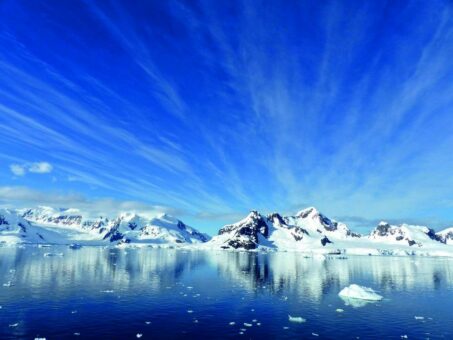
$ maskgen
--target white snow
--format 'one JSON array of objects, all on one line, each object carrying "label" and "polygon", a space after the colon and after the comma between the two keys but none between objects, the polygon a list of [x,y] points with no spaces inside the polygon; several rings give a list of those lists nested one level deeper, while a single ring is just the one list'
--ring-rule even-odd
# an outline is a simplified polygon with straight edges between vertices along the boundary
[{"label": "white snow", "polygon": [[372,288],[362,286],[355,284],[351,284],[351,285],[342,289],[339,294],[342,298],[343,297],[351,299],[355,299],[373,301],[377,301],[382,300],[383,297],[375,292]]}]

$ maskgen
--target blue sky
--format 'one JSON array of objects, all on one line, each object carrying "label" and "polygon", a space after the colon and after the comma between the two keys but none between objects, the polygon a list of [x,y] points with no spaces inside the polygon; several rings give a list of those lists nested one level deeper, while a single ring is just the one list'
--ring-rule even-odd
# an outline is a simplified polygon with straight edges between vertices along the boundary
[{"label": "blue sky", "polygon": [[265,212],[295,213],[305,206],[315,206],[327,215],[344,221],[363,232],[382,219],[428,224],[436,228],[453,224],[453,4],[449,1],[189,1],[31,1],[5,0],[0,5],[0,205],[31,206],[40,204],[81,207],[94,214],[126,209],[150,212],[167,211],[212,234],[223,224],[236,220],[253,208]]}]

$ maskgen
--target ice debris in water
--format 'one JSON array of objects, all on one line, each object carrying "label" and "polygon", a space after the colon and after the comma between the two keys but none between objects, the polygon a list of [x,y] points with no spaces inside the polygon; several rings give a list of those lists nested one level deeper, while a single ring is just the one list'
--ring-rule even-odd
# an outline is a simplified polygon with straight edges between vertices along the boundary
[{"label": "ice debris in water", "polygon": [[409,337],[406,335],[401,335],[402,340],[403,339],[407,339]]},{"label": "ice debris in water", "polygon": [[35,336],[34,340],[46,340],[46,338],[36,337]]},{"label": "ice debris in water", "polygon": [[229,324],[230,326],[235,325],[235,322],[230,322]]},{"label": "ice debris in water", "polygon": [[288,315],[288,318],[290,322],[301,323],[307,322],[305,321],[307,320],[299,316],[294,316]]},{"label": "ice debris in water", "polygon": [[244,326],[248,327],[252,327],[253,325],[249,323],[244,323]]},{"label": "ice debris in water", "polygon": [[415,320],[424,320],[424,317],[422,316],[415,316],[415,318],[414,316]]},{"label": "ice debris in water", "polygon": [[366,300],[371,301],[377,301],[382,300],[383,297],[375,292],[372,288],[362,286],[355,284],[351,284],[350,286],[346,287],[342,290],[340,291],[339,296],[354,299]]},{"label": "ice debris in water", "polygon": [[288,326],[284,326],[284,327],[282,328],[286,330],[290,328]]},{"label": "ice debris in water", "polygon": [[339,308],[335,310],[337,311],[336,312],[340,313],[344,312],[344,310],[340,308]]},{"label": "ice debris in water", "polygon": [[73,335],[76,336],[80,336],[80,332],[74,332]]},{"label": "ice debris in water", "polygon": [[144,334],[138,333],[136,335],[137,338],[141,338],[143,335]]},{"label": "ice debris in water", "polygon": [[317,333],[312,333],[312,336],[319,337],[319,334]]},{"label": "ice debris in water", "polygon": [[65,255],[62,253],[44,253],[44,255],[42,256],[47,257],[52,257],[56,256],[61,257]]},{"label": "ice debris in water", "polygon": [[152,323],[150,321],[146,321],[144,322],[148,325]]},{"label": "ice debris in water", "polygon": [[112,293],[115,291],[113,290],[103,290],[100,292],[105,293]]},{"label": "ice debris in water", "polygon": [[11,281],[9,281],[5,283],[2,285],[5,287],[10,287],[14,285]]},{"label": "ice debris in water", "polygon": [[187,310],[187,313],[193,313],[193,310]]},{"label": "ice debris in water", "polygon": [[9,327],[14,328],[12,327],[17,327],[19,324],[20,323],[16,323],[12,324],[9,324]]}]

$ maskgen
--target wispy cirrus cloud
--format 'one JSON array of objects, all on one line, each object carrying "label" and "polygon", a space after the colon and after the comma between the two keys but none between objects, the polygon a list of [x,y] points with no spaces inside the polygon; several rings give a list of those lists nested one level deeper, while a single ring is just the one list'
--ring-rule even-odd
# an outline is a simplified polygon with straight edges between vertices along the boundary
[{"label": "wispy cirrus cloud", "polygon": [[[452,66],[450,61],[452,28],[451,7],[441,2],[425,3],[422,10],[413,4],[353,3],[312,3],[303,1],[284,6],[277,2],[263,6],[240,3],[123,2],[105,3],[80,2],[69,11],[63,4],[47,11],[47,21],[35,16],[27,25],[39,30],[49,46],[44,52],[39,37],[22,32],[20,17],[3,18],[0,40],[0,127],[2,131],[0,165],[6,169],[12,164],[24,165],[30,152],[54,165],[53,175],[70,181],[58,181],[67,190],[78,190],[88,196],[114,197],[119,200],[144,201],[148,204],[180,207],[202,220],[225,221],[254,207],[265,212],[299,210],[302,202],[316,206],[329,216],[360,216],[353,223],[367,225],[386,216],[402,219],[451,221],[452,162],[453,134],[451,119]],[[18,13],[30,11],[29,4],[17,4]],[[403,19],[406,29],[395,31]],[[30,179],[16,174],[16,182]],[[7,182],[0,171],[0,183]]]}]

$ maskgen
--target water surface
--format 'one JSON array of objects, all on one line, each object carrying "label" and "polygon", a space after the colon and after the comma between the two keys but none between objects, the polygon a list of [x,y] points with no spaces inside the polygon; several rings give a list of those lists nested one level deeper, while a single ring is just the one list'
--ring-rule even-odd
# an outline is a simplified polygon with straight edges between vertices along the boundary
[{"label": "water surface", "polygon": [[[321,260],[306,258],[294,253],[272,253],[268,254],[217,252],[194,252],[159,249],[109,249],[90,247],[74,250],[63,247],[42,248],[27,247],[23,248],[0,248],[0,339],[44,337],[48,339],[79,338],[136,338],[137,334],[142,334],[142,339],[151,338],[325,338],[390,338],[429,339],[453,338],[453,260],[440,258],[356,257]],[[357,304],[342,300],[338,295],[339,290],[352,283],[371,287],[384,296],[384,300],[376,303]],[[288,320],[288,315],[304,317],[306,323],[293,323]],[[44,256],[45,253],[54,253],[63,256]]]}]

